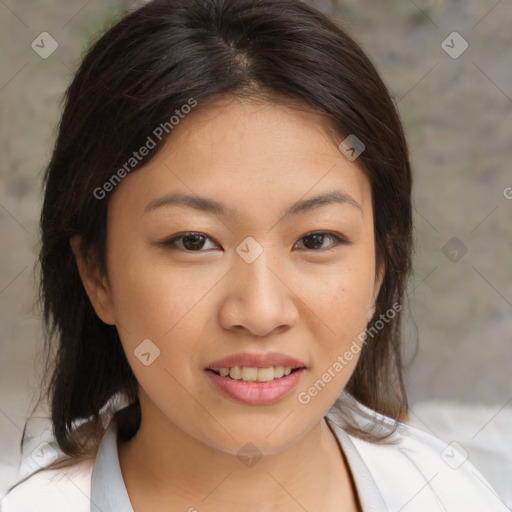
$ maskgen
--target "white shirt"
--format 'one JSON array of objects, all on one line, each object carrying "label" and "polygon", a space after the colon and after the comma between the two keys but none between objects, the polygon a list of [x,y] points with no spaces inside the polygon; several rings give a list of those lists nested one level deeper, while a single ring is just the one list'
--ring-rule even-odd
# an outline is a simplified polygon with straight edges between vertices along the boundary
[{"label": "white shirt", "polygon": [[[393,444],[370,443],[348,434],[342,429],[344,421],[336,402],[327,413],[325,418],[346,456],[355,484],[363,512],[511,512],[477,469],[457,450],[430,434],[402,423],[392,438],[397,442]],[[120,468],[116,442],[117,426],[113,417],[102,439],[95,459],[86,460],[66,468],[41,471],[31,475],[11,488],[0,504],[1,512],[133,512]],[[361,423],[382,421],[391,425],[394,421],[361,405]]]}]

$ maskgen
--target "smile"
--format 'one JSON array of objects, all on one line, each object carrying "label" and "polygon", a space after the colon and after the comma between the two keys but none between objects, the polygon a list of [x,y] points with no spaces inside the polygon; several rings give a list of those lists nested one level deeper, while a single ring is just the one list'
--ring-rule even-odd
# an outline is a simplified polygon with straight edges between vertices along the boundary
[{"label": "smile", "polygon": [[288,376],[294,369],[292,367],[276,366],[272,366],[260,368],[256,367],[236,366],[229,368],[220,368],[216,373],[223,377],[228,377],[234,380],[241,380],[245,382],[266,382],[281,378],[284,376]]},{"label": "smile", "polygon": [[297,384],[305,371],[305,367],[295,368],[278,366],[261,368],[251,367],[242,367],[222,368],[218,370],[206,369],[205,372],[216,391],[220,391],[224,395],[240,403],[251,405],[268,405],[276,402],[288,395]]}]

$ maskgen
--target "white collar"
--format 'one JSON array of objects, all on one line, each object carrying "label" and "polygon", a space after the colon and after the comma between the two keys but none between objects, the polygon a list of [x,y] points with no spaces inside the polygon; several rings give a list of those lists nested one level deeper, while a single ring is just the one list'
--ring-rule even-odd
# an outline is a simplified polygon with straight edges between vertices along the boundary
[{"label": "white collar", "polygon": [[[117,424],[113,416],[99,446],[92,474],[91,503],[91,512],[134,512],[125,486],[119,462],[117,446]],[[334,404],[325,416],[327,422],[337,439],[346,457],[353,476],[363,512],[388,512],[383,498],[368,468],[353,443],[350,436],[341,428],[336,404]]]}]

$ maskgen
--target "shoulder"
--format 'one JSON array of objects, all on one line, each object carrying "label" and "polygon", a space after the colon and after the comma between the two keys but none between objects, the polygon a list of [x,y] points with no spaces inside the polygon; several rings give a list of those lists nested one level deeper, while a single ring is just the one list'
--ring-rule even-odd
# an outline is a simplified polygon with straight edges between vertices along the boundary
[{"label": "shoulder", "polygon": [[[421,510],[459,512],[501,512],[509,511],[487,480],[470,461],[467,453],[461,445],[455,442],[446,442],[429,433],[399,422],[396,430],[387,443],[372,443],[353,436],[349,436],[352,442],[363,459],[390,510],[400,510],[404,512]],[[392,422],[394,421],[374,412],[375,421],[382,420]]]},{"label": "shoulder", "polygon": [[36,510],[40,512],[90,512],[90,505],[91,482],[94,459],[86,459],[64,468],[56,469],[43,469],[32,474],[12,487],[1,501],[1,512],[26,512]]}]

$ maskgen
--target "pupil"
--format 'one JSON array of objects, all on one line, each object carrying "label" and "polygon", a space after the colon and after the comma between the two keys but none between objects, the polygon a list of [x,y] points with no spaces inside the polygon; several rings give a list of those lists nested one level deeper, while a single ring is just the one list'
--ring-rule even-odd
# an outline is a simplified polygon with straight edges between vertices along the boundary
[{"label": "pupil", "polygon": [[[324,244],[323,243],[325,235],[324,234],[315,234],[309,235],[303,238],[305,242],[304,245],[309,249],[320,247]],[[313,245],[315,246],[313,247],[309,247],[307,241],[308,240],[314,240]],[[315,242],[320,242],[317,246]]]},{"label": "pupil", "polygon": [[[185,248],[190,249],[198,249],[202,248],[202,245],[204,245],[204,240],[202,240],[202,235],[189,235],[183,238],[183,244]],[[191,240],[193,240],[192,244],[186,242]]]}]

